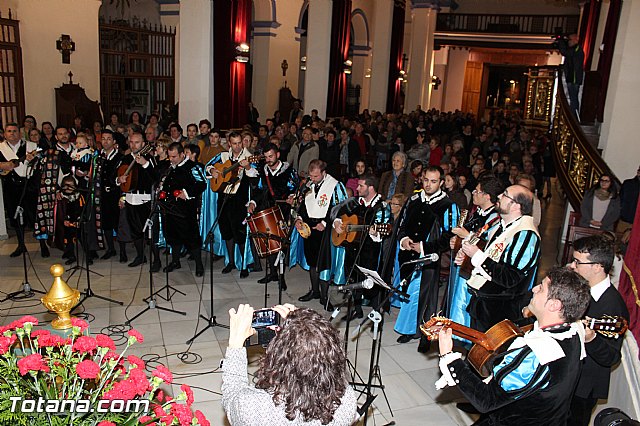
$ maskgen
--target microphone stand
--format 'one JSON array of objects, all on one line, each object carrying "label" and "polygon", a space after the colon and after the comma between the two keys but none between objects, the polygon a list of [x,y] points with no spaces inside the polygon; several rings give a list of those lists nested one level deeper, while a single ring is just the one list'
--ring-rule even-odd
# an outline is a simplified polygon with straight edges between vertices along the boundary
[{"label": "microphone stand", "polygon": [[[150,215],[145,222],[144,230],[142,231],[147,233],[147,237],[149,241],[149,296],[143,300],[147,301],[148,305],[146,308],[124,323],[129,326],[134,320],[150,310],[155,309],[174,313],[186,316],[186,312],[176,310],[159,306],[156,304],[156,293],[153,292],[153,284],[154,282],[152,269],[153,263],[153,227],[154,225],[153,216],[158,214],[158,207],[157,200],[155,196],[155,184],[152,188],[152,203]],[[168,296],[170,286],[167,279],[166,287]]]},{"label": "microphone stand", "polygon": [[18,220],[18,227],[17,232],[19,232],[22,237],[17,240],[22,241],[24,248],[22,253],[23,263],[24,280],[22,283],[22,289],[8,294],[0,302],[1,303],[7,300],[29,298],[35,295],[33,293],[45,294],[44,291],[33,289],[28,280],[27,254],[26,245],[24,241],[24,210],[23,205],[29,179],[29,173],[26,173],[25,180],[19,202],[13,218]]},{"label": "microphone stand", "polygon": [[[249,237],[256,239],[261,239],[265,242],[265,247],[270,248],[269,240],[279,241],[281,245],[280,251],[279,251],[275,262],[273,266],[274,267],[278,268],[278,279],[279,289],[278,304],[282,304],[282,280],[284,276],[284,260],[283,249],[288,245],[284,238],[269,233],[257,232],[253,233],[249,233]],[[269,296],[268,289],[268,282],[265,282],[264,305],[265,309],[267,306],[267,301]],[[267,263],[269,260],[267,254],[266,259]]]},{"label": "microphone stand", "polygon": [[214,252],[214,228],[218,225],[221,214],[224,209],[229,198],[229,195],[223,193],[224,198],[215,220],[207,233],[205,244],[208,242],[209,246],[210,291],[210,315],[208,318],[203,315],[198,316],[207,322],[207,326],[200,331],[195,333],[193,337],[186,341],[186,344],[190,344],[207,330],[210,328],[219,327],[229,329],[229,326],[217,322],[214,312],[213,272]]}]

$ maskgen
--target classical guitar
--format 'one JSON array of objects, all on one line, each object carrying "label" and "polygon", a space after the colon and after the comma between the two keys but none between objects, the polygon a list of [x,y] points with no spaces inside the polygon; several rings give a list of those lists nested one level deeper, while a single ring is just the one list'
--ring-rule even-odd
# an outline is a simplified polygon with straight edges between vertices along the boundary
[{"label": "classical guitar", "polygon": [[363,223],[363,218],[356,215],[348,215],[344,214],[340,218],[342,221],[343,232],[338,233],[336,229],[332,228],[331,238],[334,246],[344,246],[354,242],[361,237],[363,232],[368,231],[372,228],[383,237],[391,234],[393,225],[384,223],[368,225]]},{"label": "classical guitar", "polygon": [[[225,189],[228,184],[235,182],[238,175],[238,169],[240,166],[240,161],[234,163],[229,160],[222,163],[215,163],[212,167],[218,171],[218,177],[216,178],[211,177],[210,182],[211,191],[218,192]],[[250,163],[259,161],[264,157],[261,155],[256,155],[245,158]]]},{"label": "classical guitar", "polygon": [[[8,160],[8,162],[12,162],[17,167],[21,165],[26,159],[27,155],[31,154],[34,155],[34,160],[40,156],[42,155],[42,150],[41,148],[37,148],[37,149],[16,159]],[[13,169],[11,170],[0,170],[0,176],[5,176],[9,174],[13,171]]]},{"label": "classical guitar", "polygon": [[[456,227],[458,227],[462,228],[464,225],[466,221],[467,217],[469,213],[469,210],[463,209],[460,212],[460,213]],[[457,236],[455,236],[455,241],[454,246],[452,250],[452,257],[453,259],[461,247],[463,239]]]},{"label": "classical guitar", "polygon": [[[453,334],[470,341],[475,345],[468,351],[467,359],[474,369],[483,377],[488,377],[491,373],[494,359],[505,351],[514,339],[523,335],[533,327],[533,325],[520,328],[510,321],[505,319],[492,327],[484,333],[462,325],[444,317],[435,316],[419,327],[421,331],[429,340],[437,340],[439,331],[451,327]],[[599,319],[591,319],[582,321],[586,326],[604,336],[616,338],[624,334],[628,328],[625,318],[606,316]]]},{"label": "classical guitar", "polygon": [[[497,216],[494,219],[488,222],[474,233],[470,236],[467,242],[470,244],[475,245],[481,250],[485,248],[487,241],[481,239],[482,234],[492,227],[496,223],[500,220]],[[473,268],[470,257],[465,255],[463,262],[460,266],[460,270],[459,275],[468,280],[471,276]]]},{"label": "classical guitar", "polygon": [[153,148],[149,143],[131,155],[133,158],[130,164],[123,164],[118,167],[117,175],[120,177],[124,176],[128,179],[125,182],[120,184],[121,192],[129,192],[134,185],[137,184],[137,174],[135,173],[130,176],[131,171],[136,163],[135,158],[138,155],[144,155],[150,152]]}]

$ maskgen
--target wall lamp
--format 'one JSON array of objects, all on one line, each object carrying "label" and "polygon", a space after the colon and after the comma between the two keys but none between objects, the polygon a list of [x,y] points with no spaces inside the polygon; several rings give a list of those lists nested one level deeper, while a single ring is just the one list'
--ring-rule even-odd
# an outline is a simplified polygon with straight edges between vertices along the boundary
[{"label": "wall lamp", "polygon": [[306,71],[307,68],[306,64],[307,58],[306,56],[302,56],[300,59],[300,70],[302,71]]},{"label": "wall lamp", "polygon": [[239,53],[238,54],[235,58],[236,61],[241,63],[245,63],[249,62],[249,57],[250,47],[247,43],[243,42],[236,46],[235,50]]},{"label": "wall lamp", "polygon": [[352,72],[352,67],[353,63],[351,59],[347,59],[343,64],[344,64],[343,72],[346,74],[351,74]]}]

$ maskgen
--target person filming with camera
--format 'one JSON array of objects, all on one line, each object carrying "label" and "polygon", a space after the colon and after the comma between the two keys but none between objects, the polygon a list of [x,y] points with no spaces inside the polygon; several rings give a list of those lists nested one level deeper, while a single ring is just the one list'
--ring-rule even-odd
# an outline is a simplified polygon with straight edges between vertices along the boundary
[{"label": "person filming with camera", "polygon": [[[276,330],[275,335],[269,343],[254,376],[255,385],[249,384],[247,372],[247,355],[245,344],[248,338],[263,331],[261,326],[257,332],[257,324],[264,324],[266,318],[277,316],[268,310],[255,311],[249,304],[241,304],[237,309],[229,309],[230,320],[229,341],[223,366],[222,404],[231,425],[350,425],[357,420],[357,399],[354,391],[348,383],[348,373],[346,369],[346,355],[340,334],[329,321],[310,308],[297,309],[291,304],[278,305],[272,309],[281,317],[280,326],[267,327]],[[265,341],[259,333],[259,341]]]}]

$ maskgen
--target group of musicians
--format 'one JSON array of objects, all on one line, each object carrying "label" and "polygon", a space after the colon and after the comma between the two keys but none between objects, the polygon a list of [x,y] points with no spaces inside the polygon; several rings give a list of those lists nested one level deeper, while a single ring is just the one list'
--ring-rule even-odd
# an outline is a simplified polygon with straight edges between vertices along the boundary
[{"label": "group of musicians", "polygon": [[[0,144],[0,166],[5,206],[18,237],[18,247],[10,256],[15,257],[25,252],[24,228],[33,225],[43,258],[49,256],[48,244],[63,248],[68,265],[77,260],[73,240],[80,240],[84,251],[91,261],[97,257],[97,249],[105,249],[102,260],[116,256],[115,241],[119,242],[121,263],[127,262],[126,244],[133,243],[137,255],[128,266],[135,267],[151,261],[151,272],[160,271],[159,247],[163,241],[173,256],[163,270],[169,272],[181,268],[181,257],[187,253],[195,262],[196,277],[205,275],[200,251],[203,247],[226,259],[222,274],[238,268],[242,279],[261,266],[257,257],[266,258],[266,273],[259,283],[278,281],[284,291],[287,285],[278,272],[278,264],[298,265],[309,271],[310,289],[299,301],[318,299],[326,310],[334,311],[329,296],[330,283],[341,285],[365,280],[358,266],[375,271],[403,292],[389,301],[400,309],[395,325],[399,344],[419,339],[418,351],[427,352],[429,343],[420,332],[420,325],[442,310],[454,321],[484,333],[503,320],[520,321],[530,301],[533,289],[540,252],[540,236],[531,216],[534,197],[530,190],[517,184],[505,188],[501,180],[491,175],[481,176],[473,193],[473,210],[462,212],[443,190],[444,171],[433,165],[422,172],[422,188],[407,201],[395,219],[388,203],[377,191],[378,179],[365,173],[358,178],[357,195],[349,198],[344,184],[327,173],[327,163],[318,159],[310,161],[307,173],[301,174],[280,157],[279,146],[267,142],[255,156],[244,145],[240,134],[232,132],[227,135],[229,150],[213,145],[214,155],[203,166],[190,159],[179,141],[157,149],[167,153],[157,158],[153,147],[141,133],[131,132],[126,149],[117,145],[110,130],[102,130],[100,152],[92,152],[81,134],[72,145],[67,128],[56,128],[57,145],[43,152],[35,144],[22,140],[16,123],[5,126],[5,141]],[[386,308],[386,293],[378,287],[352,291],[354,306],[350,319],[363,317],[362,304],[366,299],[374,309]],[[572,267],[577,270],[586,265],[602,265],[599,276],[580,273],[598,285],[608,272],[610,260],[589,259],[589,251],[599,254],[600,247],[587,246],[585,256],[577,254]],[[439,308],[441,256],[451,255],[448,284]],[[600,394],[585,393],[581,405],[592,409],[593,398]],[[250,229],[261,212],[267,222]],[[615,305],[622,315],[626,314],[617,299]],[[151,258],[145,257],[145,241],[148,245]],[[385,238],[391,238],[391,244],[382,244]],[[268,240],[276,241],[274,250]]]}]

